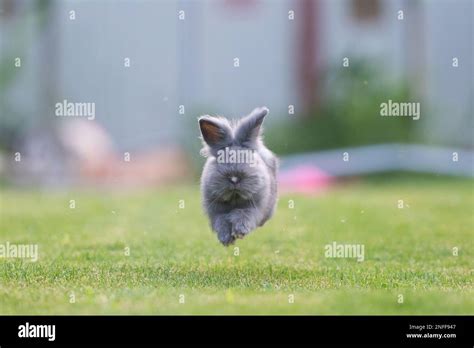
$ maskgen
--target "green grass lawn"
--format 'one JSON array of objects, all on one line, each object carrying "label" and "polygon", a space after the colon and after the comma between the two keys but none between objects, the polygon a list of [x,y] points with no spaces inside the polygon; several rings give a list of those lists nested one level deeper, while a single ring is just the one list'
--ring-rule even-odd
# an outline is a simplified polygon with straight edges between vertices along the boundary
[{"label": "green grass lawn", "polygon": [[[190,186],[143,192],[113,193],[106,191],[61,192],[2,189],[0,193],[0,243],[39,244],[39,261],[0,258],[0,314],[9,314],[312,314],[474,314],[473,277],[473,230],[473,181],[434,178],[378,180],[346,184],[318,196],[282,195],[275,216],[267,224],[233,246],[226,248],[219,244],[202,212],[198,188]],[[325,258],[324,245],[334,243],[364,244],[365,260]],[[76,199],[76,209],[69,209],[69,199]],[[396,206],[400,198],[408,205],[401,209]],[[295,201],[294,210],[287,207],[290,199]],[[460,249],[457,257],[453,255],[453,247]],[[184,209],[179,208],[179,200],[184,200]],[[294,302],[290,304],[289,295],[294,295]],[[398,303],[399,295],[403,295],[403,303]]]}]

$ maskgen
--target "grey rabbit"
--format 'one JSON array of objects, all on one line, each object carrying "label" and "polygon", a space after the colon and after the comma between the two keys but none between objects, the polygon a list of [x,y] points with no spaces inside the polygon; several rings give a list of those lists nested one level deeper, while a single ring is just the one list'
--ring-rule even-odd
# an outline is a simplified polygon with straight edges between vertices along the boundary
[{"label": "grey rabbit", "polygon": [[222,117],[203,116],[198,118],[203,146],[201,154],[207,158],[201,177],[201,192],[204,209],[210,220],[211,227],[215,231],[220,242],[226,246],[234,243],[237,238],[242,238],[256,228],[261,226],[274,214],[277,198],[277,182],[278,158],[264,145],[261,137],[263,120],[269,111],[265,106],[255,109],[248,115],[237,121],[231,121]]}]

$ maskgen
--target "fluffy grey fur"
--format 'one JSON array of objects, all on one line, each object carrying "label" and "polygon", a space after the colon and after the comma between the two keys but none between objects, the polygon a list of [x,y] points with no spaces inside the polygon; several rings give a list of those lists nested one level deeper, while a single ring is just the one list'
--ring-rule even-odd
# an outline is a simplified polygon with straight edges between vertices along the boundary
[{"label": "fluffy grey fur", "polygon": [[[269,110],[265,107],[255,109],[247,116],[236,122],[232,122],[222,117],[203,116],[198,119],[204,147],[201,152],[207,159],[201,177],[201,190],[204,209],[210,219],[211,227],[215,231],[220,242],[226,246],[235,242],[236,238],[242,238],[256,228],[263,225],[273,214],[277,198],[277,185],[276,178],[278,167],[278,159],[263,143],[261,137],[263,121]],[[253,163],[233,163],[218,161],[219,150],[225,151],[225,148],[236,151],[240,150],[253,151]]]}]

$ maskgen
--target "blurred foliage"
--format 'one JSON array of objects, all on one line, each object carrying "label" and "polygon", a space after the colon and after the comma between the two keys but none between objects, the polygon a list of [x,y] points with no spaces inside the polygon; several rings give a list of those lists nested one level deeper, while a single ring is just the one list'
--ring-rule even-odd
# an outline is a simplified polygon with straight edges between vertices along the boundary
[{"label": "blurred foliage", "polygon": [[265,133],[266,144],[277,154],[284,154],[342,147],[395,142],[411,142],[415,123],[410,117],[380,117],[380,104],[390,99],[395,102],[402,102],[415,101],[406,81],[387,79],[386,75],[372,63],[351,60],[350,67],[345,68],[337,67],[330,68],[323,77],[324,92],[322,93],[320,105],[306,114],[302,115],[295,109],[295,115],[287,115],[285,120],[267,129]]}]

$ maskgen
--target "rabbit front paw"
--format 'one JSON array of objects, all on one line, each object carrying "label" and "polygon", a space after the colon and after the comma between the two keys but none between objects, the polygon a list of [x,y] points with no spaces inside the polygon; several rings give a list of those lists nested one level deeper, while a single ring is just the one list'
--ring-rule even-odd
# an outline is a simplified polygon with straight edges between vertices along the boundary
[{"label": "rabbit front paw", "polygon": [[230,214],[229,219],[232,227],[231,229],[231,233],[234,238],[238,238],[240,239],[251,232],[255,227],[252,223],[251,219],[245,211],[240,209],[234,211]]},{"label": "rabbit front paw", "polygon": [[234,243],[235,242],[235,238],[232,234],[232,227],[231,225],[224,216],[218,216],[215,220],[213,224],[213,228],[216,232],[219,240],[224,246],[227,246]]},{"label": "rabbit front paw", "polygon": [[217,233],[219,241],[225,246],[228,246],[234,243],[236,238],[235,237],[230,231],[219,231]]}]

